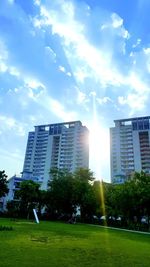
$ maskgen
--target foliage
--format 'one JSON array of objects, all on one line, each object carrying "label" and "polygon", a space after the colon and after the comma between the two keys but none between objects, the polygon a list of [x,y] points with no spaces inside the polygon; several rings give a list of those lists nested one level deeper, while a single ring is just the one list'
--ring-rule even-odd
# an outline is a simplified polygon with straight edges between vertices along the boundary
[{"label": "foliage", "polygon": [[59,217],[62,216],[66,216],[70,217],[74,211],[74,207],[73,190],[74,183],[72,174],[65,170],[52,169],[50,172],[51,178],[48,184],[49,188],[47,194],[47,205],[48,211],[51,215]]},{"label": "foliage", "polygon": [[74,178],[74,200],[77,208],[78,205],[80,207],[81,217],[82,220],[87,221],[92,220],[93,215],[95,215],[96,209],[96,198],[94,192],[92,183],[90,183],[94,181],[93,171],[92,173],[89,169],[85,169],[81,168],[75,172],[73,176]]},{"label": "foliage", "polygon": [[13,218],[18,218],[20,214],[20,205],[19,201],[11,200],[12,201],[8,201],[7,204],[6,209],[7,207],[7,216]]},{"label": "foliage", "polygon": [[120,215],[126,220],[127,227],[128,226],[134,228],[140,229],[144,228],[141,222],[141,217],[146,216],[148,220],[147,223],[147,228],[149,223],[150,209],[150,176],[143,172],[139,173],[136,172],[131,179],[120,185],[111,185],[105,189],[105,196],[106,212],[107,216],[112,215],[116,217]]},{"label": "foliage", "polygon": [[12,226],[6,226],[0,225],[0,231],[9,231],[13,230]]},{"label": "foliage", "polygon": [[2,171],[0,171],[0,198],[4,196],[9,192],[7,184],[7,175],[6,175],[4,170]]},{"label": "foliage", "polygon": [[81,216],[84,220],[92,216],[95,209],[95,198],[94,193],[91,182],[94,180],[93,173],[89,169],[85,169],[81,168],[83,169],[79,169],[73,174],[65,170],[51,169],[50,174],[51,178],[49,182],[49,187],[47,195],[48,199],[47,204],[48,211],[53,217],[62,218],[66,219],[71,217],[76,211],[77,207],[80,207],[81,212]]},{"label": "foliage", "polygon": [[47,198],[47,191],[43,190],[39,190],[38,201],[38,215],[41,217],[43,211],[41,210],[44,209],[46,204]]},{"label": "foliage", "polygon": [[[82,168],[73,173],[68,172],[67,170],[57,169],[51,169],[50,174],[50,178],[47,191],[40,190],[40,185],[30,180],[21,182],[20,189],[17,193],[18,200],[16,201],[8,202],[7,207],[8,211],[8,215],[13,217],[24,216],[28,217],[32,213],[32,209],[36,207],[39,213],[44,210],[47,219],[61,219],[66,221],[75,216],[77,209],[79,209],[81,214],[80,219],[84,222],[95,222],[94,217],[99,223],[101,217],[105,216],[107,220],[107,224],[110,225],[122,227],[126,227],[139,230],[148,230],[149,226],[150,210],[150,176],[143,172],[134,174],[132,178],[123,184],[118,185],[114,184],[109,184],[102,181],[96,181],[91,170]],[[144,216],[145,220],[145,224],[141,221]],[[117,221],[118,217],[122,218]]]},{"label": "foliage", "polygon": [[39,201],[40,191],[40,185],[37,183],[31,180],[27,180],[20,183],[20,188],[17,192],[17,196],[20,204],[20,212],[23,217],[26,216],[29,218],[29,216],[33,209],[34,208],[38,205]]}]

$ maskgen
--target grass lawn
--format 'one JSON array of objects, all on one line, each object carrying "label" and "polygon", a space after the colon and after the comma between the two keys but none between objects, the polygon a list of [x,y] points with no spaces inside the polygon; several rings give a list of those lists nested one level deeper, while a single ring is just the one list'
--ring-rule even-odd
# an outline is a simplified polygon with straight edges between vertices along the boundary
[{"label": "grass lawn", "polygon": [[99,267],[103,266],[110,267],[108,266],[121,267],[123,266],[128,267],[133,266],[150,267],[150,235],[139,234],[101,228],[99,227],[79,224],[73,225],[63,223],[47,222],[42,222],[38,225],[32,222],[19,220],[17,221],[12,221],[9,219],[0,219],[0,225],[13,227],[13,231],[0,231],[0,267],[51,267],[49,266],[58,267]]}]

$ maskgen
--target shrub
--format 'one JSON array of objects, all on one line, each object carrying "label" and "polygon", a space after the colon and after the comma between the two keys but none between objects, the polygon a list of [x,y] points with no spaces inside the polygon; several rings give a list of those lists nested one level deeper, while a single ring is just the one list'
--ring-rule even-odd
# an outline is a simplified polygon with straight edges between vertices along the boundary
[{"label": "shrub", "polygon": [[14,229],[10,226],[4,226],[0,225],[0,231],[10,231]]}]

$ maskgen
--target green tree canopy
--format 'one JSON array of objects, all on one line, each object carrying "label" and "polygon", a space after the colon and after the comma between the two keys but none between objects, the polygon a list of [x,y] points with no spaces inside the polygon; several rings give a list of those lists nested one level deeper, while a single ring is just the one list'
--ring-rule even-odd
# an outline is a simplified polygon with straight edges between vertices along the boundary
[{"label": "green tree canopy", "polygon": [[140,223],[141,219],[141,217],[145,215],[149,217],[150,215],[150,175],[143,172],[143,171],[139,173],[137,172],[133,173],[135,174],[131,177],[131,179],[127,181],[123,184],[117,185],[113,185],[113,184],[106,188],[105,193],[105,199],[106,211],[107,215],[122,215],[128,219],[129,221],[133,221],[134,217],[136,217],[138,222]]},{"label": "green tree canopy", "polygon": [[62,214],[67,216],[71,216],[74,211],[73,186],[74,186],[73,177],[72,173],[71,173],[66,170],[55,169],[51,169],[50,172],[51,179],[50,180],[48,184],[49,188],[47,193],[48,199],[47,203],[48,209],[50,213],[56,214],[59,216],[63,215]]},{"label": "green tree canopy", "polygon": [[81,214],[81,218],[84,220],[90,219],[95,213],[96,211],[96,199],[93,188],[93,183],[94,179],[95,179],[92,171],[88,169],[80,168],[73,174],[74,180],[74,200],[76,204],[76,206],[80,207]]},{"label": "green tree canopy", "polygon": [[2,171],[0,171],[0,198],[6,195],[9,191],[7,183],[8,183],[7,179],[7,175],[6,175],[4,170]]},{"label": "green tree canopy", "polygon": [[37,183],[31,180],[25,180],[20,183],[20,188],[17,192],[17,196],[20,201],[20,210],[22,213],[28,217],[29,217],[29,213],[33,210],[32,209],[36,207],[39,202],[40,189],[40,185]]},{"label": "green tree canopy", "polygon": [[81,168],[83,169],[78,169],[75,173],[71,173],[66,170],[54,169],[50,170],[50,176],[51,178],[48,184],[49,187],[48,192],[48,200],[47,204],[49,212],[57,214],[60,216],[63,214],[69,216],[76,212],[77,207],[80,207],[81,215],[82,218],[86,218],[92,216],[94,210],[95,213],[95,204],[96,202],[93,188],[92,183],[94,180],[93,173],[89,169],[85,169]]}]

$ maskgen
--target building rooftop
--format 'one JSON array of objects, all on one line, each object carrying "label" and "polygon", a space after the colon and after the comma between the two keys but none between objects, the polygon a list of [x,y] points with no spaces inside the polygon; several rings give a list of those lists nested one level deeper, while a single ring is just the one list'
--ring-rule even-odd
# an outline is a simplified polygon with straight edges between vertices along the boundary
[{"label": "building rooftop", "polygon": [[76,121],[72,121],[59,123],[46,124],[34,126],[35,127],[46,127],[60,125],[66,125],[71,126],[77,123],[79,123],[81,126],[82,124],[80,120]]},{"label": "building rooftop", "polygon": [[135,117],[131,118],[123,119],[114,120],[115,124],[117,122],[124,122],[138,120],[142,120],[146,119],[149,120],[150,118],[150,116],[145,116],[141,117]]}]

